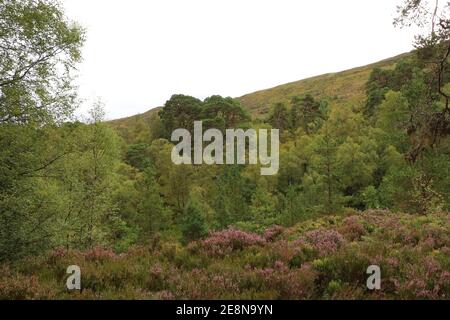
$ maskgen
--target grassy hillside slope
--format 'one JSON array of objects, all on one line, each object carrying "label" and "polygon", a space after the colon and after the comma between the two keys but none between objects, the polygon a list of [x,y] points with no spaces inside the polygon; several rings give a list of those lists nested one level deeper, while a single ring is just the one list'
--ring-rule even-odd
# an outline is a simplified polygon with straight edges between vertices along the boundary
[{"label": "grassy hillside slope", "polygon": [[238,99],[251,113],[255,117],[260,117],[265,115],[269,112],[271,105],[277,102],[287,102],[292,96],[303,95],[308,93],[316,97],[321,97],[336,105],[340,105],[349,103],[354,104],[360,104],[365,102],[365,85],[369,77],[371,72],[375,67],[384,68],[391,68],[400,60],[410,54],[406,53],[376,63],[336,73],[330,73],[286,84],[242,96]]},{"label": "grassy hillside slope", "polygon": [[[237,98],[248,111],[256,118],[260,118],[266,115],[269,111],[272,104],[277,102],[288,101],[292,97],[309,93],[316,97],[326,98],[331,103],[335,105],[354,104],[362,104],[365,100],[365,85],[373,68],[377,67],[384,68],[391,68],[401,59],[410,54],[406,53],[376,63],[336,73],[326,74],[290,83],[248,94],[241,97]],[[144,113],[121,119],[110,121],[109,124],[123,136],[132,132],[136,132],[143,129],[141,124],[145,123],[148,124],[153,117],[157,116],[160,108],[154,108]]]}]

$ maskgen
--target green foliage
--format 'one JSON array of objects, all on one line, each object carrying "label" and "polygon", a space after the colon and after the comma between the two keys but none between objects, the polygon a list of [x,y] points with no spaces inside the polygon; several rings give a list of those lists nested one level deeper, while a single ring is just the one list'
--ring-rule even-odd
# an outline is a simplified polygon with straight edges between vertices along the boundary
[{"label": "green foliage", "polygon": [[406,100],[400,92],[391,91],[386,94],[386,98],[379,107],[376,114],[376,123],[377,127],[383,130],[384,134],[382,138],[385,144],[394,146],[398,150],[405,152],[407,152],[409,148],[409,143],[406,131],[410,115],[407,98]]},{"label": "green foliage", "polygon": [[207,229],[204,216],[203,215],[200,208],[200,205],[195,202],[191,200],[187,205],[182,219],[181,229],[183,237],[184,242],[188,243],[192,241],[197,240],[207,235]]},{"label": "green foliage", "polygon": [[12,1],[2,1],[0,8],[0,170],[0,260],[10,261],[32,253],[38,253],[51,246],[55,236],[55,216],[61,214],[55,209],[64,202],[60,197],[54,198],[52,192],[59,196],[60,190],[56,182],[60,175],[56,168],[73,149],[65,136],[61,135],[56,125],[69,118],[75,106],[76,92],[71,82],[76,63],[79,61],[81,47],[84,41],[84,31],[79,27],[69,22],[57,2],[50,0],[37,1],[24,0]]},{"label": "green foliage", "polygon": [[57,1],[51,0],[34,1],[30,0],[5,0],[1,2],[0,13],[0,49],[1,53],[0,68],[0,123],[36,123],[49,122],[65,120],[70,116],[74,108],[76,92],[71,83],[76,63],[80,60],[81,47],[84,41],[84,31],[77,25],[69,22]]},{"label": "green foliage", "polygon": [[281,131],[283,131],[289,128],[290,124],[289,122],[289,118],[287,106],[283,103],[276,103],[271,111],[267,120],[268,123],[272,125],[273,128],[278,129]]},{"label": "green foliage", "polygon": [[362,192],[362,197],[365,207],[371,209],[379,209],[381,206],[379,198],[379,194],[377,189],[374,186],[370,185],[365,188]]},{"label": "green foliage", "polygon": [[149,150],[149,145],[144,143],[139,143],[141,144],[136,144],[129,146],[126,152],[124,161],[129,165],[134,167],[140,170],[144,170],[148,163],[149,155],[148,148]]},{"label": "green foliage", "polygon": [[386,93],[389,89],[389,85],[392,77],[392,71],[378,68],[374,68],[366,85],[367,100],[364,111],[367,116],[372,116],[376,107],[383,101]]},{"label": "green foliage", "polygon": [[249,209],[249,213],[252,221],[257,224],[264,226],[270,226],[276,223],[277,219],[278,198],[271,193],[267,188],[262,185],[259,185],[253,195]]},{"label": "green foliage", "polygon": [[251,183],[248,178],[241,175],[242,167],[238,166],[224,166],[216,182],[216,189],[214,193],[213,201],[212,205],[216,214],[216,220],[219,227],[222,228],[226,227],[236,222],[248,220],[250,218],[249,214],[249,206],[253,191]]},{"label": "green foliage", "polygon": [[[403,91],[407,92],[413,83],[423,75],[419,62],[414,57],[412,58],[399,60],[394,69],[388,69],[374,68],[366,85],[366,91],[367,99],[364,111],[366,116],[372,116],[375,114],[378,107],[384,100],[387,94],[390,90],[395,91]],[[421,96],[424,92],[418,92]]]},{"label": "green foliage", "polygon": [[149,238],[157,232],[164,230],[170,225],[170,217],[171,213],[169,209],[165,208],[163,200],[160,195],[160,188],[156,181],[153,167],[146,167],[142,177],[137,178],[137,189],[139,193],[139,202],[137,206],[137,212],[136,219],[132,225],[138,227],[141,232],[141,237],[145,236]]},{"label": "green foliage", "polygon": [[192,132],[195,120],[199,120],[199,116],[202,108],[202,101],[193,97],[182,95],[173,95],[170,100],[166,101],[164,108],[158,113],[161,119],[165,130],[165,137],[169,138],[174,130],[179,128],[183,128],[188,130]]},{"label": "green foliage", "polygon": [[113,200],[113,193],[115,181],[115,172],[119,159],[119,140],[112,130],[105,126],[101,121],[102,110],[95,106],[92,112],[91,125],[79,125],[72,133],[75,145],[75,149],[66,157],[64,162],[60,164],[63,172],[63,178],[60,183],[61,191],[65,198],[65,208],[61,208],[61,220],[57,220],[61,227],[61,231],[58,235],[65,246],[79,248],[92,247],[97,244],[103,244],[107,237],[108,230],[105,226],[110,218],[116,215],[116,206]]},{"label": "green foliage", "polygon": [[205,127],[220,129],[223,131],[229,128],[235,128],[245,123],[250,121],[250,117],[248,114],[238,101],[231,98],[230,97],[224,98],[220,96],[212,96],[205,99],[203,105],[201,117],[205,122]]},{"label": "green foliage", "polygon": [[317,124],[316,120],[322,116],[321,111],[321,107],[320,103],[315,100],[309,93],[303,97],[295,97],[291,100],[290,119],[291,129],[295,130],[300,127],[308,134],[313,130],[314,130]]}]

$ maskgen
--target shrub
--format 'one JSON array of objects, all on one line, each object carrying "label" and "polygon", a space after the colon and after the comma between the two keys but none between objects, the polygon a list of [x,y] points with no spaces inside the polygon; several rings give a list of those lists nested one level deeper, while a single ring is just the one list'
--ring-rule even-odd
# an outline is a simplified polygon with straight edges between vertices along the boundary
[{"label": "shrub", "polygon": [[320,256],[325,256],[335,252],[346,242],[342,235],[338,232],[334,230],[319,229],[319,230],[310,231],[305,233],[296,243],[296,245],[301,247],[306,246],[310,246],[316,250]]},{"label": "shrub", "polygon": [[[433,214],[426,216],[411,215],[379,210],[371,210],[352,216],[327,216],[319,219],[303,222],[292,228],[285,229],[275,226],[266,230],[262,236],[232,228],[210,234],[207,238],[183,246],[175,240],[166,239],[153,246],[131,247],[126,254],[117,255],[112,250],[100,247],[85,251],[67,251],[63,249],[56,249],[41,257],[31,257],[19,262],[12,267],[0,266],[0,299],[220,299],[448,299],[450,290],[450,237],[448,230],[450,220],[448,214]],[[73,264],[79,265],[82,272],[82,292],[69,292],[65,289],[66,267]],[[379,265],[382,271],[382,290],[370,291],[366,288],[367,268],[371,265]]]},{"label": "shrub", "polygon": [[352,217],[348,217],[343,220],[343,225],[339,230],[339,231],[347,240],[351,241],[360,240],[362,236],[366,235],[367,232],[364,226],[360,217],[356,216],[350,216]]},{"label": "shrub", "polygon": [[205,220],[201,212],[200,206],[194,201],[190,201],[184,213],[183,221],[182,222],[181,229],[183,236],[183,241],[186,243],[199,239],[207,235],[207,229]]},{"label": "shrub", "polygon": [[263,236],[266,241],[270,242],[274,242],[277,238],[283,234],[284,230],[284,228],[280,226],[276,225],[274,226],[269,228],[265,231]]},{"label": "shrub", "polygon": [[266,240],[262,237],[254,233],[249,233],[231,228],[230,229],[218,232],[214,232],[207,238],[203,240],[198,244],[203,253],[214,256],[219,256],[235,251],[242,250],[245,248],[252,246],[261,246],[266,244]]},{"label": "shrub", "polygon": [[57,291],[52,288],[48,283],[41,283],[36,276],[29,276],[18,274],[13,272],[7,267],[0,267],[0,300],[27,300],[50,299],[55,299],[57,295]]},{"label": "shrub", "polygon": [[116,259],[118,257],[114,252],[113,250],[104,248],[102,247],[95,247],[91,249],[84,253],[84,257],[85,257],[87,261],[93,261],[104,262],[104,261]]}]

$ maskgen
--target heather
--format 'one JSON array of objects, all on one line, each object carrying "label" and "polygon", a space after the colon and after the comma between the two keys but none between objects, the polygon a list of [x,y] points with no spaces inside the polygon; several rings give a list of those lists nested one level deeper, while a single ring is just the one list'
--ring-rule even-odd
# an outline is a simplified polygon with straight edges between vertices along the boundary
[{"label": "heather", "polygon": [[[124,253],[116,253],[112,250],[98,247],[85,251],[55,249],[39,257],[25,259],[13,265],[1,267],[0,284],[0,299],[219,299],[450,299],[450,214],[438,213],[422,216],[396,213],[385,210],[371,210],[337,215],[329,215],[305,221],[290,228],[272,227],[259,234],[231,228],[209,234],[202,239],[183,245],[177,242],[160,239],[146,245],[132,247]],[[79,265],[82,271],[82,292],[68,292],[65,286],[66,267],[73,264]],[[378,291],[369,291],[366,286],[368,265],[380,265],[382,272],[382,289]]]}]

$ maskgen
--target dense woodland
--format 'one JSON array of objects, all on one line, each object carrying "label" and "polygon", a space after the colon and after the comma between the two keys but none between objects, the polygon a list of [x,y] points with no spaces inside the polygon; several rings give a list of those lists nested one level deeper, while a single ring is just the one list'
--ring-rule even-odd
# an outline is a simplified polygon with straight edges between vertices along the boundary
[{"label": "dense woodland", "polygon": [[[47,298],[242,298],[297,299],[320,298],[449,298],[450,292],[450,157],[450,67],[450,23],[448,5],[433,12],[426,12],[421,1],[406,0],[395,23],[400,26],[416,24],[423,27],[424,34],[417,36],[414,51],[385,66],[372,68],[364,83],[364,100],[358,102],[313,91],[284,96],[257,116],[237,99],[215,95],[203,100],[180,94],[173,95],[161,109],[125,128],[114,122],[104,122],[104,107],[100,102],[93,106],[88,118],[80,120],[72,116],[79,102],[73,80],[87,31],[64,15],[62,8],[53,0],[0,0],[0,299]],[[219,165],[173,165],[170,156],[173,146],[169,136],[175,128],[192,129],[195,120],[202,120],[205,128],[280,128],[280,172],[274,176],[261,176],[259,166]],[[372,264],[380,264],[386,272],[385,288],[378,293],[365,290],[366,268]],[[83,292],[67,293],[64,280],[66,268],[72,264],[81,265],[83,272]]]}]

